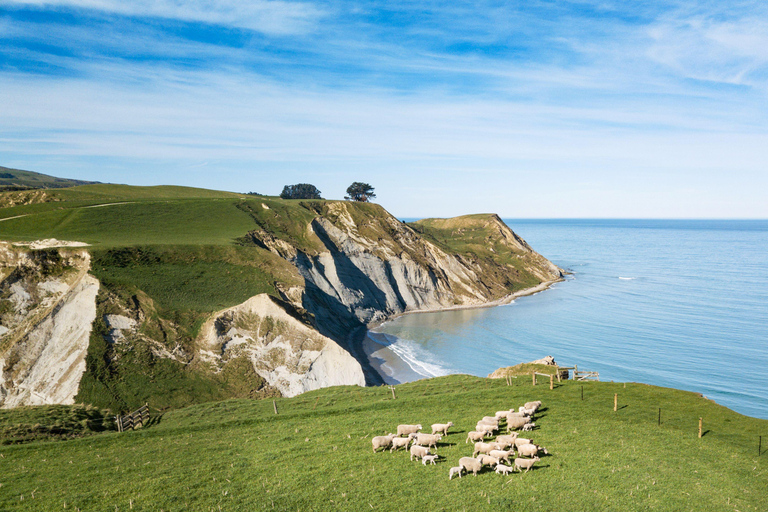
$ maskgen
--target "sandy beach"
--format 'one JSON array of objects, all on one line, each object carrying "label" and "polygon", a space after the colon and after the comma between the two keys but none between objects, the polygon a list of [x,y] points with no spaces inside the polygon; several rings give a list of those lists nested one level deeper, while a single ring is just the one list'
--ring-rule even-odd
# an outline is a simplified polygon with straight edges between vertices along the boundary
[{"label": "sandy beach", "polygon": [[[382,333],[373,330],[384,322],[369,325],[362,343],[363,349],[373,369],[378,372],[386,384],[397,384],[432,377],[428,372],[420,373],[389,347],[396,339]],[[392,320],[401,316],[405,315],[492,307],[511,303],[517,298],[534,294],[545,290],[557,281],[548,281],[535,287],[524,289],[497,300],[483,304],[458,306],[431,310],[410,311],[390,317],[386,321]]]}]

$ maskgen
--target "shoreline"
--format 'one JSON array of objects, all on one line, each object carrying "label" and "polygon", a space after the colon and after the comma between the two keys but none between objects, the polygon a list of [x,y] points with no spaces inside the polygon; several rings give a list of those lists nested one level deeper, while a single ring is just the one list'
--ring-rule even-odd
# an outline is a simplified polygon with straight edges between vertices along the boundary
[{"label": "shoreline", "polygon": [[509,304],[518,298],[533,295],[549,289],[553,284],[564,281],[564,277],[559,279],[544,282],[534,287],[523,289],[496,300],[481,304],[471,305],[464,305],[434,309],[412,310],[397,314],[378,322],[373,322],[367,325],[359,346],[365,355],[370,366],[380,377],[384,384],[391,385],[434,377],[434,375],[427,375],[419,372],[401,356],[391,349],[385,334],[372,331],[387,322],[403,316],[413,314],[442,312],[495,307]]}]

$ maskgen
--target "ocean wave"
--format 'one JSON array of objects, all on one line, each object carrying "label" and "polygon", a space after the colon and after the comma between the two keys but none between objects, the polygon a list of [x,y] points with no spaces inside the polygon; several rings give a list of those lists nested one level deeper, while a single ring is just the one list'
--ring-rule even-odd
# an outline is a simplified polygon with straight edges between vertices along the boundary
[{"label": "ocean wave", "polygon": [[454,372],[445,367],[429,353],[410,340],[397,339],[397,341],[388,345],[389,349],[402,360],[415,372],[425,377],[435,377],[449,375]]},{"label": "ocean wave", "polygon": [[623,277],[619,276],[618,279],[623,280],[634,280],[637,278],[635,277]]}]

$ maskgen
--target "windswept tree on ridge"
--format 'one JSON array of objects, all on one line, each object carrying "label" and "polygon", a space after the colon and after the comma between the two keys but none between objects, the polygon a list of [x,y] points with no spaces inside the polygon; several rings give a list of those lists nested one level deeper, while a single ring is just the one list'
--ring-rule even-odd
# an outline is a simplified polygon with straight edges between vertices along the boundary
[{"label": "windswept tree on ridge", "polygon": [[366,183],[358,182],[353,182],[347,189],[346,191],[348,195],[344,197],[346,200],[350,200],[362,202],[369,202],[369,200],[376,197],[373,186]]},{"label": "windswept tree on ridge", "polygon": [[279,196],[283,199],[322,199],[321,193],[314,185],[303,183],[292,185],[285,185],[283,190]]}]

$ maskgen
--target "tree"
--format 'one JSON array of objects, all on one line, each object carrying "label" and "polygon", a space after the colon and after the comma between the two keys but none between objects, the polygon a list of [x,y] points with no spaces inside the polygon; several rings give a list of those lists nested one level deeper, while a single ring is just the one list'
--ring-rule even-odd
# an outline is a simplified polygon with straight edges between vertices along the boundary
[{"label": "tree", "polygon": [[376,197],[373,186],[372,188],[368,183],[354,182],[346,189],[347,195],[344,199],[363,202],[367,202],[371,199]]},{"label": "tree", "polygon": [[322,199],[320,195],[321,193],[314,185],[303,183],[292,185],[285,185],[283,190],[280,195],[281,198],[286,199]]}]

